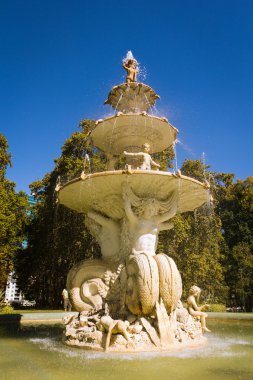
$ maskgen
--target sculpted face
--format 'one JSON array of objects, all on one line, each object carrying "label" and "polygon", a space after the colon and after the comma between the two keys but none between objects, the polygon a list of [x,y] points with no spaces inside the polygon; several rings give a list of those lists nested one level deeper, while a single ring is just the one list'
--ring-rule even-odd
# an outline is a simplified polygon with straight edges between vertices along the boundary
[{"label": "sculpted face", "polygon": [[145,153],[151,152],[150,151],[150,145],[147,143],[146,142],[143,146],[143,149]]},{"label": "sculpted face", "polygon": [[147,203],[144,208],[143,213],[144,218],[147,218],[148,219],[154,216],[155,214],[156,216],[156,207],[154,202],[150,201],[150,203]]},{"label": "sculpted face", "polygon": [[200,295],[201,291],[202,290],[198,287],[194,285],[194,286],[191,287],[189,293],[194,296],[196,296]]}]

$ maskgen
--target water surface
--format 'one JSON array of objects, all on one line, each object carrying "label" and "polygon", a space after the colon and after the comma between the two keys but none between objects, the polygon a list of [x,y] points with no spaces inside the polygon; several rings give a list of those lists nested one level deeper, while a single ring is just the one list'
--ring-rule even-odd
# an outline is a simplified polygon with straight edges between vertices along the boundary
[{"label": "water surface", "polygon": [[223,320],[212,320],[207,322],[212,331],[208,336],[208,345],[199,349],[191,349],[173,353],[166,353],[110,354],[90,352],[64,346],[61,341],[62,326],[31,325],[27,326],[8,324],[0,326],[0,379],[5,380],[70,380],[74,379],[91,380],[150,380],[204,380],[246,380],[253,379],[253,321]]}]

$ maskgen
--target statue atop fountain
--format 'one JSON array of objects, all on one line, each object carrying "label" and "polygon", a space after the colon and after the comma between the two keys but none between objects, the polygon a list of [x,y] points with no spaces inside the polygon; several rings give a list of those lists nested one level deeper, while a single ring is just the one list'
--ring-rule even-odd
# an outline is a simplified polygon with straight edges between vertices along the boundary
[{"label": "statue atop fountain", "polygon": [[130,50],[127,54],[126,58],[123,61],[123,67],[127,72],[126,83],[130,83],[138,81],[137,80],[137,75],[139,71],[138,66],[139,65],[137,61],[133,56],[131,51]]},{"label": "statue atop fountain", "polygon": [[[173,217],[178,213],[195,210],[208,200],[208,185],[188,177],[159,170],[159,165],[150,157],[154,153],[161,152],[175,142],[178,130],[170,124],[165,117],[156,117],[147,113],[159,97],[148,85],[136,82],[138,63],[132,56],[122,64],[127,71],[127,83],[113,87],[105,103],[115,108],[116,112],[114,116],[98,120],[90,135],[94,146],[104,151],[108,159],[108,170],[101,173],[82,173],[80,177],[57,187],[59,202],[72,209],[85,214],[85,225],[101,247],[101,259],[93,260],[84,260],[76,264],[69,272],[67,280],[67,288],[74,309],[80,313],[78,317],[73,315],[64,319],[66,327],[64,340],[67,345],[97,350],[116,351],[139,351],[168,350],[200,344],[204,342],[203,331],[207,331],[204,324],[206,316],[195,303],[195,293],[188,298],[188,310],[184,308],[180,300],[182,295],[182,280],[174,260],[163,253],[157,253],[157,245],[160,231],[173,228]],[[126,160],[126,166],[119,170],[115,170],[115,161],[123,155]]]}]

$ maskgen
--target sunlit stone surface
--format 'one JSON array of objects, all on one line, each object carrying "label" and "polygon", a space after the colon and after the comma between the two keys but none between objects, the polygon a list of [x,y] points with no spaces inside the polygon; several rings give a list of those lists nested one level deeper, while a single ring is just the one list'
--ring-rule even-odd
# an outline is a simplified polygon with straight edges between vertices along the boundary
[{"label": "sunlit stone surface", "polygon": [[178,177],[168,172],[154,171],[144,171],[134,170],[130,175],[125,171],[118,170],[99,173],[89,174],[82,179],[81,178],[71,181],[62,187],[59,196],[59,202],[76,211],[86,213],[92,208],[111,218],[119,219],[123,218],[125,214],[123,205],[122,190],[123,183],[128,183],[131,188],[139,197],[147,198],[155,198],[160,201],[165,200],[172,191],[177,191],[177,204],[178,212],[192,211],[208,201],[208,193],[206,185],[194,179],[184,176]]},{"label": "sunlit stone surface", "polygon": [[91,136],[94,145],[104,151],[119,155],[125,150],[131,150],[131,146],[140,148],[144,143],[149,143],[152,153],[160,152],[173,144],[176,139],[178,130],[172,126],[165,118],[160,118],[144,114],[119,114],[121,115],[111,117],[103,120],[99,120],[94,130],[92,131]]},{"label": "sunlit stone surface", "polygon": [[153,107],[156,101],[160,97],[150,87],[142,83],[127,83],[121,84],[112,88],[111,92],[109,93],[108,98],[103,104],[109,104],[118,111],[125,113],[131,112],[135,113],[137,112],[148,111],[152,107]]}]

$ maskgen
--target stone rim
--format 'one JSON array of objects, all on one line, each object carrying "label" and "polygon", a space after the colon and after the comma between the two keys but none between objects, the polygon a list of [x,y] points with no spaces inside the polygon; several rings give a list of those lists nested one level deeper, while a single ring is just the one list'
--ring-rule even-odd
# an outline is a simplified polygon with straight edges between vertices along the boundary
[{"label": "stone rim", "polygon": [[[173,190],[178,189],[179,193],[178,208],[178,213],[193,211],[208,201],[209,193],[207,185],[189,177],[183,176],[175,176],[174,174],[166,172],[151,171],[133,170],[130,175],[125,171],[119,170],[117,171],[100,172],[87,175],[83,179],[79,178],[72,180],[61,187],[58,194],[59,203],[67,207],[80,213],[85,213],[92,208],[97,211],[113,219],[121,219],[124,215],[124,210],[122,196],[122,183],[127,182],[138,197],[150,198],[155,197],[162,202]],[[100,190],[95,192],[95,189]],[[140,182],[142,187],[140,189]]]},{"label": "stone rim", "polygon": [[151,149],[150,152],[151,154],[163,151],[164,150],[175,143],[177,136],[178,130],[166,120],[168,119],[140,113],[136,114],[128,113],[130,114],[120,114],[96,121],[96,125],[91,134],[92,143],[101,150],[117,155],[122,154],[125,149],[126,151],[128,146],[137,146],[141,147],[144,143],[149,143]]}]

